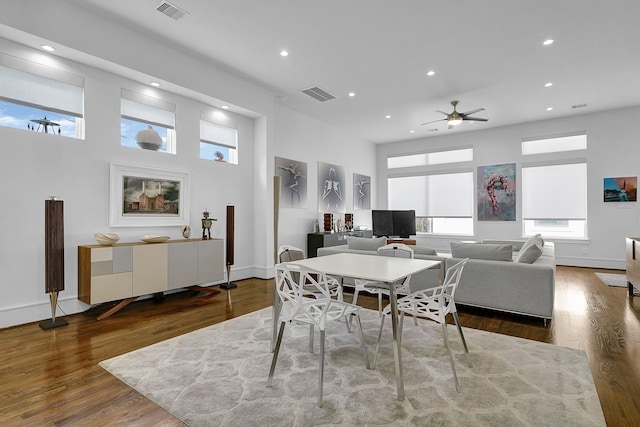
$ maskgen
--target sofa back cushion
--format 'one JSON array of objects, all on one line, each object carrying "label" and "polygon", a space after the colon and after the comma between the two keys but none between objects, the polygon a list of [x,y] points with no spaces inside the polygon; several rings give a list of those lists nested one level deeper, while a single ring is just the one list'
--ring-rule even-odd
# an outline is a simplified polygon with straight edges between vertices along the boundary
[{"label": "sofa back cushion", "polygon": [[423,246],[419,246],[415,245],[417,246],[412,246],[412,248],[414,252],[414,254],[418,255],[437,255],[437,253],[435,249],[429,247]]},{"label": "sofa back cushion", "polygon": [[465,243],[451,242],[451,253],[453,258],[464,258],[490,260],[501,261],[512,261],[513,257],[513,244],[503,244],[505,245],[493,244]]},{"label": "sofa back cushion", "polygon": [[347,244],[349,249],[378,251],[377,249],[387,244],[387,240],[386,237],[374,238],[368,238],[349,236],[347,239]]},{"label": "sofa back cushion", "polygon": [[527,263],[532,264],[541,256],[543,252],[544,242],[540,234],[536,234],[538,235],[533,236],[526,241],[520,250],[516,259],[516,263]]}]

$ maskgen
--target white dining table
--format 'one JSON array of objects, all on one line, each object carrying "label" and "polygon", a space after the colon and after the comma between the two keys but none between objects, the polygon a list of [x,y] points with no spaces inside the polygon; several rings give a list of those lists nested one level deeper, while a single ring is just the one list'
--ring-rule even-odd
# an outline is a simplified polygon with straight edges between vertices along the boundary
[{"label": "white dining table", "polygon": [[331,276],[355,278],[379,282],[385,285],[389,290],[394,348],[394,356],[397,391],[397,400],[404,400],[404,385],[400,341],[398,334],[398,322],[397,299],[394,283],[400,281],[406,277],[427,269],[434,268],[440,265],[440,261],[416,259],[400,258],[361,254],[345,253],[338,253],[325,256],[305,259],[291,262],[312,269],[323,272]]}]

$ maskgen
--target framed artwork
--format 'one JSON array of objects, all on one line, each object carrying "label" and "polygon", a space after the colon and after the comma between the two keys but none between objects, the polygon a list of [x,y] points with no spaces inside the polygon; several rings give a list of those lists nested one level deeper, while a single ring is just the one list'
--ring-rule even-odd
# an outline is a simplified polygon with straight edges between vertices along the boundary
[{"label": "framed artwork", "polygon": [[616,178],[604,178],[604,202],[637,202],[637,177],[618,177]]},{"label": "framed artwork", "polygon": [[307,208],[307,163],[279,157],[275,157],[275,174],[281,177],[281,181],[279,206],[283,208]]},{"label": "framed artwork", "polygon": [[189,217],[189,174],[185,172],[167,171],[112,163],[110,171],[110,226],[115,227],[138,226],[178,226],[188,223]]},{"label": "framed artwork", "polygon": [[477,169],[477,197],[478,221],[516,221],[516,166],[514,162],[509,164],[504,164],[485,166],[479,166]]},{"label": "framed artwork", "polygon": [[345,172],[343,167],[318,161],[318,212],[331,212],[346,213],[345,198]]},{"label": "framed artwork", "polygon": [[371,210],[371,177],[355,173],[353,175],[354,191],[354,195],[353,199],[354,203],[354,210]]}]

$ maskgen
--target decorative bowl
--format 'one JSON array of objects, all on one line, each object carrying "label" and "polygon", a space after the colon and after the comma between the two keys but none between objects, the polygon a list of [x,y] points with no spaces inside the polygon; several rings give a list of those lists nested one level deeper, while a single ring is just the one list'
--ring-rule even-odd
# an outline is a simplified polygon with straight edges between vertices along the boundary
[{"label": "decorative bowl", "polygon": [[147,243],[159,243],[168,241],[170,238],[169,236],[149,235],[144,235],[139,239]]},{"label": "decorative bowl", "polygon": [[96,241],[101,245],[112,245],[116,243],[120,238],[120,236],[116,233],[95,233],[94,237],[95,237]]}]

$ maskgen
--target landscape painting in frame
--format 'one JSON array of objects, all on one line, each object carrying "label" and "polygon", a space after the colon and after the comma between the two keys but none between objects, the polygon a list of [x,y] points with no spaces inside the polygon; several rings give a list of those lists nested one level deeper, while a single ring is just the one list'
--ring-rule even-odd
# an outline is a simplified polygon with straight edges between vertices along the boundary
[{"label": "landscape painting in frame", "polygon": [[346,213],[345,195],[345,172],[343,167],[318,161],[318,212],[327,212]]},{"label": "landscape painting in frame", "polygon": [[168,171],[116,164],[111,164],[110,212],[110,226],[179,226],[188,223],[188,206],[189,177],[188,173]]},{"label": "landscape painting in frame", "polygon": [[283,208],[307,208],[307,163],[279,157],[275,157],[275,171],[276,175],[281,177],[280,200],[279,206]]},{"label": "landscape painting in frame", "polygon": [[604,202],[637,202],[637,177],[617,177],[615,178],[604,178]]},{"label": "landscape painting in frame", "polygon": [[353,174],[354,192],[354,210],[371,210],[371,177],[355,173]]},{"label": "landscape painting in frame", "polygon": [[516,221],[516,167],[515,163],[484,166],[477,167],[477,195],[478,221]]}]

